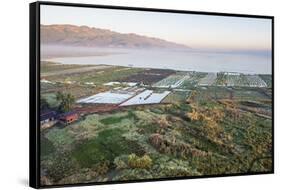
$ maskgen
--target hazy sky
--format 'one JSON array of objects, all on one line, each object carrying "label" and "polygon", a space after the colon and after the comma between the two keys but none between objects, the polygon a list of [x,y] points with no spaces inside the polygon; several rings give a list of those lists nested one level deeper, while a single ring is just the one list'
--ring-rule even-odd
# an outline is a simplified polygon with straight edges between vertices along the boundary
[{"label": "hazy sky", "polygon": [[122,33],[134,33],[163,39],[187,45],[193,48],[206,48],[227,49],[250,50],[271,50],[271,19],[244,18],[217,16],[170,13],[147,12],[141,11],[117,10],[105,9],[83,8],[60,6],[41,5],[41,24],[62,24],[85,25],[114,31]]}]

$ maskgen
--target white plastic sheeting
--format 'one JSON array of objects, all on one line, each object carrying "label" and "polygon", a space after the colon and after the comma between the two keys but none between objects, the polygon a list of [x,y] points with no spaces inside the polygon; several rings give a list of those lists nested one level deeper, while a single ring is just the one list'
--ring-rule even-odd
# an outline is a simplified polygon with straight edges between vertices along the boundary
[{"label": "white plastic sheeting", "polygon": [[151,90],[146,90],[141,93],[137,95],[132,98],[121,104],[119,105],[122,106],[136,105],[147,104],[151,104],[160,103],[162,99],[163,99],[171,92],[169,91],[165,91],[162,93],[155,93]]},{"label": "white plastic sheeting", "polygon": [[77,103],[96,103],[113,104],[118,104],[133,96],[135,94],[133,93],[121,93],[106,91],[108,92],[99,93],[89,97],[82,99],[78,100]]}]

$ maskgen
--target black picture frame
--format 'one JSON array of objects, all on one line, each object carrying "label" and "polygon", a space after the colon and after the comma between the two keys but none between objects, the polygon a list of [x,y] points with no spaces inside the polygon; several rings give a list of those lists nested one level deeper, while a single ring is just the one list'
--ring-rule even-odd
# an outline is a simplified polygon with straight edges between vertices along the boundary
[{"label": "black picture frame", "polygon": [[[154,181],[173,180],[178,180],[200,178],[222,177],[233,176],[258,175],[259,174],[274,174],[274,16],[240,14],[228,13],[208,12],[196,11],[178,10],[162,9],[150,8],[130,7],[116,6],[70,3],[57,2],[39,1],[38,2],[30,3],[29,16],[30,14],[29,22],[30,20],[29,27],[30,49],[30,60],[29,91],[29,109],[30,107],[29,118],[30,123],[29,130],[29,185],[34,188],[48,188],[61,187],[84,186],[90,185],[113,184],[144,182]],[[272,171],[266,172],[254,172],[230,174],[214,175],[183,177],[179,177],[142,180],[118,181],[84,183],[44,186],[40,185],[40,104],[40,33],[40,6],[42,5],[63,6],[108,9],[143,11],[147,11],[169,13],[194,14],[197,15],[207,15],[226,16],[235,17],[256,18],[271,19],[272,42],[271,53],[272,61],[271,65],[272,71]]]}]

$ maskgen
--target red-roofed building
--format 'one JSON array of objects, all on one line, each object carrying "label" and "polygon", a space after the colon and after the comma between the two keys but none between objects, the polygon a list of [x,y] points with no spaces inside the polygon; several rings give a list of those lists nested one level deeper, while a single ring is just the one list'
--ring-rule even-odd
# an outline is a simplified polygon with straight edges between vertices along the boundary
[{"label": "red-roofed building", "polygon": [[61,114],[59,118],[60,122],[64,123],[65,124],[69,124],[77,120],[78,120],[79,116],[77,112],[66,112],[68,113]]}]

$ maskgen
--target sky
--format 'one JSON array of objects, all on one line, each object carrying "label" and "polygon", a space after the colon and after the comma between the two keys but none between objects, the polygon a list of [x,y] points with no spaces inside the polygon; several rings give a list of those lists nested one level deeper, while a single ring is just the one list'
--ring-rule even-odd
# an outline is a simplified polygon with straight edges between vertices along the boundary
[{"label": "sky", "polygon": [[191,48],[233,50],[253,50],[264,51],[271,50],[271,19],[236,17],[217,16],[203,15],[187,14],[155,12],[140,11],[120,10],[76,7],[45,5],[41,5],[41,24],[49,25],[52,24],[71,24],[80,26],[84,25],[104,29],[108,29],[116,32],[125,33],[134,33],[151,37],[161,38],[165,40],[187,45]]}]

